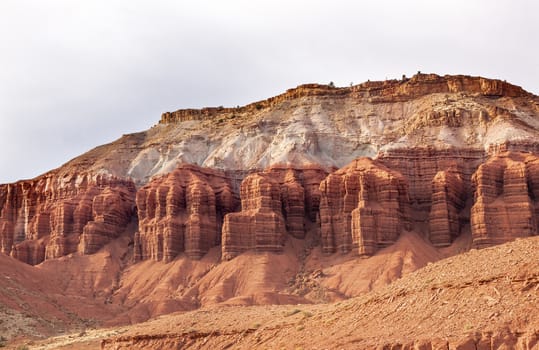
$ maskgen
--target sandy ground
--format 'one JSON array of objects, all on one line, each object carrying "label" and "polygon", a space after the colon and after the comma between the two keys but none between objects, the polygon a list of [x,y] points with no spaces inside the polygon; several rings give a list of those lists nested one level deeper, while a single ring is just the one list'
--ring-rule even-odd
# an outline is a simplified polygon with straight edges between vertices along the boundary
[{"label": "sandy ground", "polygon": [[368,349],[386,345],[431,346],[425,348],[461,348],[466,344],[490,344],[488,348],[510,348],[537,349],[539,343],[539,236],[481,250],[475,250],[438,261],[406,275],[392,283],[351,299],[325,304],[303,304],[242,306],[210,305],[197,310],[163,315],[146,322],[129,326],[85,330],[41,341],[21,339],[10,344],[11,349],[23,344],[37,349],[97,349],[102,347],[109,349],[215,348],[320,349]]}]

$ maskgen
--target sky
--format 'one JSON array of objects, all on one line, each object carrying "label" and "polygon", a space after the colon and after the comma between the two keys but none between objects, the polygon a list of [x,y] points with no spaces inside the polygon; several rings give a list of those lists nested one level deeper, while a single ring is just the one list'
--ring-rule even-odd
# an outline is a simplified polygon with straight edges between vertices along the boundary
[{"label": "sky", "polygon": [[381,80],[413,75],[417,72],[443,74],[463,74],[503,79],[539,95],[539,2],[534,0],[462,0],[442,1],[424,0],[332,1],[304,0],[150,1],[128,0],[0,0],[0,184],[38,176],[99,145],[113,141],[123,134],[146,130],[157,123],[162,112],[186,108],[242,105],[273,96],[300,84],[315,82],[345,86],[371,80]]}]

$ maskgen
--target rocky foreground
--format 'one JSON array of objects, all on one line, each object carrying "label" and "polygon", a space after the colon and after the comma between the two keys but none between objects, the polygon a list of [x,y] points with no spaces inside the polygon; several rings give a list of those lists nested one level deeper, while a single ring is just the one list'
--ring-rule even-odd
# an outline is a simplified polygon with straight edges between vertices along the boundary
[{"label": "rocky foreground", "polygon": [[16,328],[0,324],[0,329],[10,338],[51,335],[75,329],[133,324],[168,313],[221,306],[324,303],[340,301],[376,290],[432,262],[470,250],[489,247],[538,235],[539,223],[539,98],[507,82],[476,77],[418,74],[409,79],[365,83],[345,89],[315,84],[303,85],[272,98],[241,107],[192,109],[164,113],[159,123],[145,132],[126,135],[111,144],[100,146],[39,177],[0,186],[0,288],[1,315],[7,320],[19,320]]},{"label": "rocky foreground", "polygon": [[539,238],[528,238],[486,249],[475,250],[442,260],[404,277],[388,286],[355,298],[333,304],[233,307],[212,308],[164,316],[136,326],[95,330],[51,339],[43,342],[33,343],[39,350],[60,347],[67,349],[90,348],[115,349],[201,349],[214,348],[255,349],[508,349],[539,349]]}]

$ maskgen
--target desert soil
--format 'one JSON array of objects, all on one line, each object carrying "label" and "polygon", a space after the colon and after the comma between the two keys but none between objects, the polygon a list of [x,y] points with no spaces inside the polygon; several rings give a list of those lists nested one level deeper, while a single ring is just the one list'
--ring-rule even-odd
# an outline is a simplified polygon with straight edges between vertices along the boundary
[{"label": "desert soil", "polygon": [[538,349],[539,342],[539,237],[533,237],[482,250],[474,250],[433,263],[394,282],[358,297],[335,303],[258,306],[214,306],[192,311],[165,315],[134,326],[89,330],[42,341],[20,342],[12,346],[24,344],[37,349],[91,349],[95,348],[116,349],[160,349],[167,348],[188,349],[223,348],[246,349],[342,349],[405,348],[513,349]]}]

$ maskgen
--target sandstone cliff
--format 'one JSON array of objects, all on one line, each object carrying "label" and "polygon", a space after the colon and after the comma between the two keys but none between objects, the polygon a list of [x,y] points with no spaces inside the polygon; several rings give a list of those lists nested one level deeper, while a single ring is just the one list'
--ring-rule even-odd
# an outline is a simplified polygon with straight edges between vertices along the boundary
[{"label": "sandstone cliff", "polygon": [[438,172],[432,181],[432,196],[431,207],[429,215],[429,238],[433,245],[438,247],[449,246],[460,233],[461,224],[459,214],[464,207],[466,195],[463,178],[456,168],[448,168],[450,169]]},{"label": "sandstone cliff", "polygon": [[[125,228],[130,219],[134,188],[131,180],[141,189],[137,196],[138,233],[135,237],[135,259],[173,260],[181,251],[195,259],[202,257],[211,247],[221,244],[225,258],[249,249],[279,251],[288,234],[301,240],[305,235],[305,222],[315,223],[319,215],[324,252],[356,250],[367,255],[394,240],[402,226],[416,230],[438,247],[450,245],[470,223],[475,237],[490,235],[482,225],[497,208],[482,191],[501,176],[511,183],[521,170],[511,167],[503,176],[490,165],[479,168],[487,159],[508,151],[539,153],[539,98],[517,87],[502,81],[477,77],[418,74],[409,79],[365,83],[345,88],[314,84],[303,85],[272,98],[236,108],[224,107],[182,110],[164,113],[159,124],[147,131],[124,136],[116,142],[96,148],[43,177],[13,185],[4,185],[0,191],[1,215],[0,226],[2,251],[34,264],[77,251],[86,254],[94,252]],[[387,167],[381,173],[399,180],[375,179],[374,171],[345,168],[339,172],[331,173],[364,156],[376,159],[376,167]],[[509,185],[507,194],[495,198],[521,203],[526,210],[535,213],[535,200],[525,204],[524,186]],[[116,179],[121,185],[95,185],[85,178]],[[400,200],[385,198],[384,191],[397,192]],[[236,198],[242,200],[242,209],[238,212]],[[53,184],[72,181],[66,188]],[[499,240],[488,238],[483,241],[488,245]],[[356,175],[342,175],[350,170]],[[387,187],[378,183],[388,180]]]},{"label": "sandstone cliff", "polygon": [[502,81],[468,76],[446,76],[442,77],[435,74],[423,74],[419,73],[410,79],[390,80],[379,82],[366,82],[352,87],[337,88],[329,85],[311,84],[305,84],[289,90],[283,94],[264,100],[252,103],[243,107],[231,108],[220,107],[197,109],[182,109],[177,111],[162,113],[160,123],[164,124],[195,120],[211,119],[217,117],[227,117],[235,114],[250,113],[263,109],[272,108],[283,102],[305,97],[320,96],[330,96],[336,99],[347,97],[359,99],[367,99],[372,103],[405,101],[418,98],[428,94],[449,93],[459,93],[476,94],[491,97],[499,97],[503,96],[516,97],[528,96],[529,94],[521,88]]},{"label": "sandstone cliff", "polygon": [[[355,296],[387,284],[434,261],[468,250],[471,246],[480,248],[538,234],[539,222],[539,98],[503,81],[472,77],[419,74],[409,79],[366,83],[344,89],[315,84],[303,85],[273,98],[237,108],[208,108],[164,113],[159,124],[146,131],[128,135],[108,145],[101,146],[36,179],[0,186],[0,251],[34,266],[21,269],[11,257],[1,254],[3,264],[15,266],[8,278],[1,278],[0,302],[30,315],[37,295],[44,306],[61,314],[67,324],[93,319],[114,324],[142,321],[165,313],[215,305],[289,304],[336,301]],[[42,280],[54,275],[44,293],[20,292],[23,280],[37,276],[27,271],[43,272]],[[389,300],[393,311],[401,308],[399,291]],[[436,307],[454,315],[446,302]],[[13,278],[19,270],[26,274],[19,279]],[[443,294],[436,292],[428,304]],[[69,301],[70,308],[64,308],[62,301]]]},{"label": "sandstone cliff", "polygon": [[135,186],[131,181],[107,176],[84,174],[76,174],[60,177],[53,172],[37,179],[0,186],[0,248],[2,253],[10,254],[20,260],[32,264],[37,264],[46,259],[57,258],[77,251],[83,254],[93,253],[111,240],[118,237],[132,219],[134,206]]},{"label": "sandstone cliff", "polygon": [[481,165],[473,177],[475,189],[475,200],[471,212],[471,224],[473,243],[475,247],[483,247],[503,243],[515,238],[536,235],[538,231],[536,211],[537,205],[536,195],[538,191],[538,157],[529,154],[508,152],[500,154],[490,159],[486,163]]},{"label": "sandstone cliff", "polygon": [[212,247],[220,243],[220,233],[224,215],[235,210],[236,203],[230,182],[222,172],[205,169],[191,165],[185,165],[180,167],[166,176],[154,180],[138,191],[136,198],[139,222],[139,232],[135,233],[134,252],[134,257],[136,261],[148,259],[170,261],[183,251],[189,258],[199,259]]},{"label": "sandstone cliff", "polygon": [[374,254],[379,248],[388,246],[396,241],[402,229],[410,229],[410,218],[407,185],[405,179],[401,174],[390,170],[379,163],[366,158],[362,158],[355,161],[350,165],[331,174],[320,184],[321,196],[320,211],[322,250],[327,253],[332,253],[336,251],[343,253],[356,249],[359,254],[368,256]]},{"label": "sandstone cliff", "polygon": [[467,148],[453,148],[437,149],[433,147],[414,147],[416,148],[390,150],[379,155],[377,159],[386,166],[402,174],[407,182],[413,224],[436,246],[440,247],[450,245],[461,232],[461,228],[469,222],[469,208],[465,207],[467,202],[471,200],[472,192],[471,178],[477,167],[487,159],[486,153],[482,150]]},{"label": "sandstone cliff", "polygon": [[281,252],[288,233],[297,238],[304,238],[306,233],[305,220],[315,221],[320,201],[319,183],[326,174],[324,170],[318,167],[311,167],[296,169],[289,167],[273,167],[264,172],[257,172],[246,177],[241,184],[241,212],[228,214],[224,221],[222,236],[222,250],[224,259],[229,259],[249,249],[260,251]]}]

